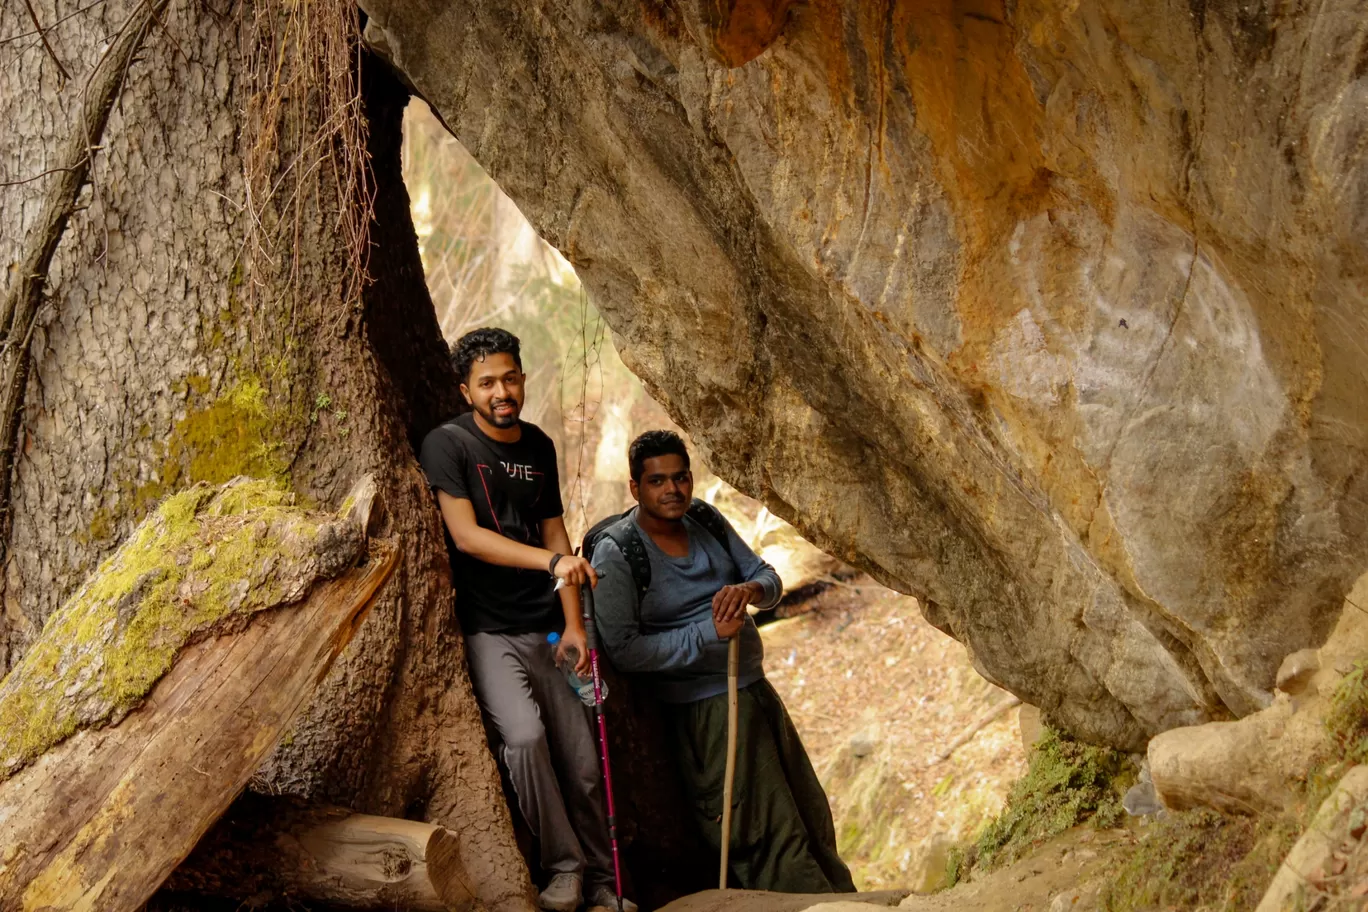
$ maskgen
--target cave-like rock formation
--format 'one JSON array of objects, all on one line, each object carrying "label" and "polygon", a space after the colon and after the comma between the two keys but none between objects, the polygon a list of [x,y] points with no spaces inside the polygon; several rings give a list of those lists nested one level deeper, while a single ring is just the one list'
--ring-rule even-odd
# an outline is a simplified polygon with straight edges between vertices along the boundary
[{"label": "cave-like rock formation", "polygon": [[1368,20],[1361,0],[1163,0],[810,0],[544,0],[495,5],[438,0],[364,0],[369,36],[578,271],[615,331],[625,359],[706,449],[711,466],[834,553],[922,600],[929,619],[969,645],[979,669],[1078,734],[1128,747],[1175,725],[1247,713],[1267,703],[1280,659],[1324,638],[1368,552],[1368,425]]}]

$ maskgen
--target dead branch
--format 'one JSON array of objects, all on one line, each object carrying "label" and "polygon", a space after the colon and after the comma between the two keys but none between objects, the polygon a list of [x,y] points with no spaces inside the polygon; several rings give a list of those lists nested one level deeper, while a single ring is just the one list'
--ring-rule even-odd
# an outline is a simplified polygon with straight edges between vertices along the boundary
[{"label": "dead branch", "polygon": [[63,80],[69,80],[70,76],[57,55],[47,37],[46,31],[41,24],[33,6],[31,0],[24,0],[25,5],[43,46],[56,66]]},{"label": "dead branch", "polygon": [[343,808],[307,804],[292,798],[273,798],[247,793],[235,803],[168,879],[163,888],[174,894],[227,898],[254,905],[272,901],[287,905],[297,902],[347,908],[376,909],[404,908],[413,912],[443,912],[473,909],[476,897],[461,859],[456,835],[437,824],[353,813]]},{"label": "dead branch", "polygon": [[1008,699],[991,708],[972,723],[943,749],[932,756],[926,765],[931,766],[945,761],[956,751],[971,740],[983,729],[993,722],[1008,710],[1021,704],[1022,700],[1014,695],[1010,695]]},{"label": "dead branch", "polygon": [[[107,0],[94,0],[96,1],[85,5],[57,18],[48,28],[51,29],[72,18],[104,4]],[[0,37],[0,46],[40,34],[42,30],[38,29],[7,36]]]}]

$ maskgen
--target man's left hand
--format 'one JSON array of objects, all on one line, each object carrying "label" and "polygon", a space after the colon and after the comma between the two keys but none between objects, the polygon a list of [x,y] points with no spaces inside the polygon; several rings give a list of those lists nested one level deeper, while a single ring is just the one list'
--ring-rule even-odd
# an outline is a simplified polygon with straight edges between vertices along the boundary
[{"label": "man's left hand", "polygon": [[713,614],[716,621],[727,623],[743,617],[747,606],[759,600],[763,595],[763,590],[758,583],[748,582],[742,584],[725,586],[716,593],[712,602]]}]

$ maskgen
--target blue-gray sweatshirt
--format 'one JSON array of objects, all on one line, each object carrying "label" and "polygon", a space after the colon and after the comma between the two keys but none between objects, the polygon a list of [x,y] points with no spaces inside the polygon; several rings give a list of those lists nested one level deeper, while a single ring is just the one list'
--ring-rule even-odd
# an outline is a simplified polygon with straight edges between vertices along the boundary
[{"label": "blue-gray sweatshirt", "polygon": [[[659,697],[667,703],[690,703],[723,693],[727,690],[727,641],[718,639],[712,617],[712,598],[723,585],[755,581],[765,589],[758,607],[767,608],[778,602],[783,590],[775,569],[760,559],[736,534],[728,522],[726,548],[706,529],[687,516],[683,519],[689,534],[689,556],[677,559],[664,553],[638,524],[637,531],[645,544],[651,566],[651,582],[640,607],[640,625],[636,609],[637,591],[628,562],[614,541],[605,537],[595,548],[592,564],[602,575],[595,591],[596,616],[601,639],[614,665],[621,671],[647,673]],[[741,634],[739,687],[745,687],[763,677],[763,647],[754,621],[748,615]]]}]

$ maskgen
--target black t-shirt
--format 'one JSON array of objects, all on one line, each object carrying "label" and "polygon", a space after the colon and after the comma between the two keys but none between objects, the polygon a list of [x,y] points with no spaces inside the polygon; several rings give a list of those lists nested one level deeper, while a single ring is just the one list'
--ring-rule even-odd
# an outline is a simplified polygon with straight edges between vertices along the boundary
[{"label": "black t-shirt", "polygon": [[[419,459],[432,488],[471,502],[479,525],[520,543],[544,548],[539,522],[563,515],[554,443],[547,435],[531,423],[521,422],[522,438],[511,445],[488,437],[476,426],[473,413],[466,413],[431,431],[424,441]],[[465,633],[492,632],[520,633],[562,630],[564,621],[558,597],[553,592],[554,580],[546,570],[530,570],[492,565],[457,550],[448,531],[447,540],[454,580],[458,590],[457,614]]]}]

